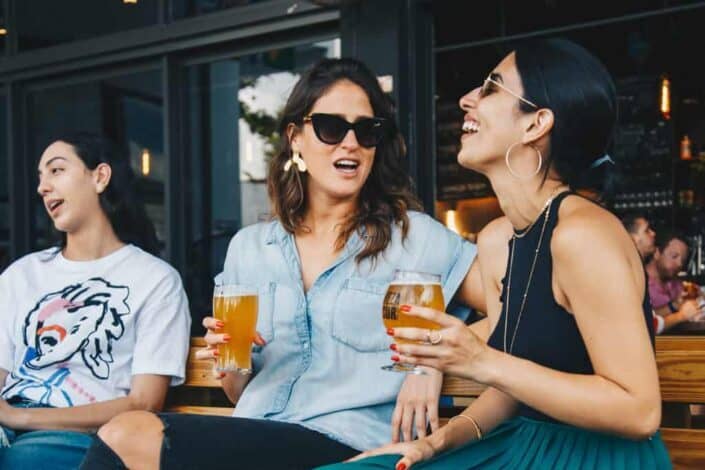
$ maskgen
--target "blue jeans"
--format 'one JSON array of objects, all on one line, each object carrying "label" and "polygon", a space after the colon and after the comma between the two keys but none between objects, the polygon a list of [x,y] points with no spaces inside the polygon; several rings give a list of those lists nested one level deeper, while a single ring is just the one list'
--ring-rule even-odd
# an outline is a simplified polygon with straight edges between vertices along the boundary
[{"label": "blue jeans", "polygon": [[[27,470],[33,469],[73,470],[78,468],[88,448],[92,442],[92,438],[90,434],[78,432],[58,430],[19,431],[0,426],[0,434],[4,434],[5,439],[0,435],[0,444],[4,442],[7,447],[0,447],[0,469]],[[31,402],[13,403],[13,406],[27,408],[40,407],[36,404]]]}]

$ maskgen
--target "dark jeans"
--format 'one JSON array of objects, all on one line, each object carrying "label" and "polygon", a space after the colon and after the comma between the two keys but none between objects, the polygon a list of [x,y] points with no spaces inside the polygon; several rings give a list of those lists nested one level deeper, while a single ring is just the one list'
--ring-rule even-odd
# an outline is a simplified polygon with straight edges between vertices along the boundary
[{"label": "dark jeans", "polygon": [[[298,425],[268,420],[177,414],[160,414],[165,427],[159,468],[166,470],[225,469],[234,470],[259,469],[309,469],[320,465],[342,461],[355,455],[358,451],[324,435]],[[91,470],[125,468],[117,457],[98,437],[89,450],[81,468]]]}]

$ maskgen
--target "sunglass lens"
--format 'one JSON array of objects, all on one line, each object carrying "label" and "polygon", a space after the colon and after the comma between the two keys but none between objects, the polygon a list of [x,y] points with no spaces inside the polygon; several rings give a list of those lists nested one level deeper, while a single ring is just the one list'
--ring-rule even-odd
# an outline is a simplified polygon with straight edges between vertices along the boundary
[{"label": "sunglass lens", "polygon": [[366,118],[358,121],[354,124],[355,134],[359,144],[365,147],[374,147],[379,144],[383,137],[385,132],[385,122],[383,119],[375,118]]},{"label": "sunglass lens", "polygon": [[337,116],[322,114],[313,114],[311,118],[315,133],[321,141],[327,144],[332,145],[340,143],[343,139],[348,129],[348,123],[343,119]]}]

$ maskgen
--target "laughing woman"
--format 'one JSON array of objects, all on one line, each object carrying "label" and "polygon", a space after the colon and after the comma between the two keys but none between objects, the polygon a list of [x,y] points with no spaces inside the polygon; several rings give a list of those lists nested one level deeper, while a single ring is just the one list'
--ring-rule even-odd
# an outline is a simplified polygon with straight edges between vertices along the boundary
[{"label": "laughing woman", "polygon": [[653,348],[652,320],[641,259],[628,235],[614,215],[572,191],[592,169],[602,174],[611,161],[604,157],[614,131],[617,102],[614,84],[600,62],[575,43],[555,39],[524,43],[500,62],[481,86],[461,98],[460,105],[465,114],[458,162],[489,177],[505,216],[485,227],[479,238],[479,261],[492,332],[488,343],[481,341],[458,321],[444,313],[408,305],[409,313],[442,324],[439,334],[412,328],[394,330],[395,338],[422,340],[430,338],[432,344],[397,344],[395,360],[429,366],[449,374],[487,384],[489,388],[460,415],[431,436],[412,442],[387,446],[360,456],[360,460],[342,466],[342,470],[375,468],[418,469],[582,468],[641,469],[670,468],[669,458],[657,431],[661,416],[659,387]]}]

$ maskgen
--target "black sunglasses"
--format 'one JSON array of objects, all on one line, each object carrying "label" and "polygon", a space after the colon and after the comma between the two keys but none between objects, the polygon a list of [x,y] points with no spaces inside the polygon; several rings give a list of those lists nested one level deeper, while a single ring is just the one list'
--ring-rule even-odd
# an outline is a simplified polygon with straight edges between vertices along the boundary
[{"label": "black sunglasses", "polygon": [[385,136],[388,126],[387,120],[377,117],[360,119],[353,123],[347,121],[341,117],[336,115],[321,113],[315,113],[304,117],[303,122],[311,122],[315,133],[318,139],[322,142],[331,145],[339,144],[345,137],[348,131],[352,129],[359,144],[364,147],[369,148],[377,146]]}]

